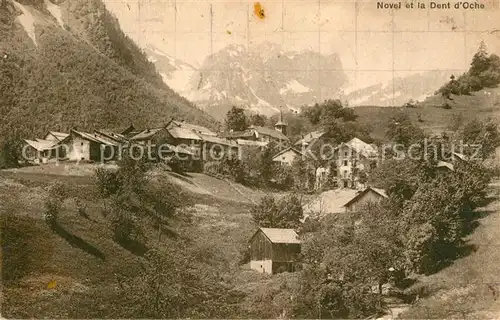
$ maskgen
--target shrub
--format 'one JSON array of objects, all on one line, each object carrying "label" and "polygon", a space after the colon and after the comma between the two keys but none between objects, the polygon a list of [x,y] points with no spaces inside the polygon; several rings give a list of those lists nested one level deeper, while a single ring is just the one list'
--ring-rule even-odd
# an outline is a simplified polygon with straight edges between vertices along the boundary
[{"label": "shrub", "polygon": [[112,170],[101,168],[97,168],[96,172],[94,177],[96,185],[102,197],[106,198],[114,194],[116,194],[121,186],[121,184],[118,178],[117,172]]},{"label": "shrub", "polygon": [[185,172],[185,168],[184,163],[176,156],[174,156],[170,158],[167,163],[173,172],[183,175]]}]

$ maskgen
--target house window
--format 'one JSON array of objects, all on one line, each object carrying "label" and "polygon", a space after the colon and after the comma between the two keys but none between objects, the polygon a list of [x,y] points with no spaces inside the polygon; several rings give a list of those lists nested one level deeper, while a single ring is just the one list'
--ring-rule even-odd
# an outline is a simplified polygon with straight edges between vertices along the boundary
[{"label": "house window", "polygon": [[348,151],[345,151],[344,154],[345,157],[348,157],[349,154]]},{"label": "house window", "polygon": [[344,166],[348,166],[348,161],[346,160],[344,160],[343,163]]},{"label": "house window", "polygon": [[344,178],[347,178],[348,176],[348,171],[346,170],[344,170],[343,174]]},{"label": "house window", "polygon": [[81,142],[81,146],[85,145],[83,144],[85,143]]}]

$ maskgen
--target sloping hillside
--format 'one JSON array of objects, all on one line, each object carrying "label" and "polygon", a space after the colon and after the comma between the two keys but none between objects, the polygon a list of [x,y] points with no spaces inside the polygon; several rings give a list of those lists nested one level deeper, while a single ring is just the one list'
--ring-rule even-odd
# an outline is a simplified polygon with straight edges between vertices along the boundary
[{"label": "sloping hillside", "polygon": [[372,128],[373,131],[372,136],[375,138],[385,140],[385,133],[390,117],[400,112],[407,113],[414,122],[428,132],[438,133],[444,130],[454,121],[454,117],[459,115],[466,120],[475,117],[482,119],[489,117],[493,117],[500,120],[500,88],[493,88],[491,89],[485,89],[470,95],[450,96],[454,100],[447,101],[452,109],[446,109],[442,108],[443,102],[441,95],[433,95],[417,105],[415,108],[366,106],[353,108],[359,116],[358,121]]},{"label": "sloping hillside", "polygon": [[[90,175],[70,176],[17,171],[1,171],[0,176],[0,200],[2,248],[1,256],[2,266],[3,300],[1,314],[5,317],[22,318],[26,317],[73,318],[128,318],[143,317],[146,313],[140,306],[150,297],[146,290],[151,289],[144,277],[144,270],[150,261],[142,253],[125,248],[113,240],[109,217],[103,216],[103,204],[95,193]],[[168,257],[178,259],[172,267],[180,268],[183,259],[189,259],[189,269],[197,270],[203,284],[217,288],[245,286],[242,282],[236,284],[233,275],[239,274],[253,283],[269,280],[246,274],[239,265],[241,254],[255,228],[249,212],[252,201],[243,197],[224,181],[201,175],[182,177],[174,175],[170,177],[185,193],[188,206],[165,227],[169,230],[159,238],[157,230],[145,225],[146,235],[145,245],[150,249],[160,248],[169,252]],[[55,233],[43,219],[44,204],[48,193],[48,186],[56,180],[65,184],[68,196],[58,220],[62,228]],[[257,191],[245,190],[247,197],[258,197],[264,194]],[[171,280],[178,284],[178,270],[168,270],[173,273]],[[233,303],[245,302],[235,293]],[[77,208],[85,206],[85,215],[79,214]],[[162,175],[156,173],[153,178],[161,183]],[[182,284],[187,286],[192,279],[182,279]],[[237,317],[237,314],[225,313],[227,318]],[[219,310],[218,316],[224,315],[225,310]],[[199,290],[215,290],[205,288]]]},{"label": "sloping hillside", "polygon": [[153,65],[133,42],[123,34],[117,22],[105,8],[100,0],[55,1],[29,0],[19,1],[8,0],[0,2],[0,88],[0,113],[2,117],[1,140],[11,136],[38,136],[50,128],[64,130],[77,125],[80,129],[124,126],[133,123],[142,126],[158,125],[174,117],[214,127],[215,121],[165,85]]},{"label": "sloping hillside", "polygon": [[438,319],[449,318],[492,319],[500,319],[500,253],[498,249],[500,244],[500,236],[498,231],[500,227],[500,184],[498,181],[491,186],[491,202],[481,210],[484,217],[479,221],[479,225],[467,240],[467,244],[470,250],[469,255],[455,262],[447,268],[431,276],[419,278],[418,285],[411,289],[427,297],[422,298],[418,301],[407,311],[402,314],[400,318],[409,319]]}]

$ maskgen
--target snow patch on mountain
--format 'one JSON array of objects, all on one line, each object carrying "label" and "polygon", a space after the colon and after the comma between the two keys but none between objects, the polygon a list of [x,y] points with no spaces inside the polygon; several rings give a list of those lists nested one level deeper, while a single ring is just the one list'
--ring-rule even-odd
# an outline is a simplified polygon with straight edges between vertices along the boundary
[{"label": "snow patch on mountain", "polygon": [[280,90],[280,94],[282,94],[286,93],[290,91],[297,93],[302,93],[311,91],[311,89],[299,83],[297,80],[293,79],[286,83],[286,87],[281,89]]},{"label": "snow patch on mountain", "polygon": [[27,8],[23,5],[15,1],[13,1],[13,2],[17,9],[19,9],[23,13],[17,17],[18,20],[20,24],[21,24],[28,35],[32,40],[35,45],[37,45],[35,33],[35,26],[34,21],[35,21],[33,16]]},{"label": "snow patch on mountain", "polygon": [[252,88],[249,88],[249,89],[253,96],[257,99],[257,103],[252,105],[261,107],[262,106],[267,107],[271,107],[271,104],[270,104],[266,101],[259,98]]},{"label": "snow patch on mountain", "polygon": [[164,73],[160,73],[165,83],[175,91],[182,93],[186,92],[189,88],[189,84],[192,78],[193,74],[188,72],[185,72],[181,70],[178,70],[173,72],[168,75]]},{"label": "snow patch on mountain", "polygon": [[62,14],[61,9],[58,5],[54,4],[48,0],[45,0],[45,5],[47,9],[54,18],[56,18],[57,21],[60,26],[64,29],[64,23],[62,19]]}]

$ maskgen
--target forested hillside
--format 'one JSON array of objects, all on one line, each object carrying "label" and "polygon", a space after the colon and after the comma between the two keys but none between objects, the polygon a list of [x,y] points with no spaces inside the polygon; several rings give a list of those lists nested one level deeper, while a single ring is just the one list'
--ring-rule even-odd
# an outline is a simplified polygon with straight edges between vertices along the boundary
[{"label": "forested hillside", "polygon": [[125,126],[133,122],[138,126],[149,126],[161,124],[173,117],[179,118],[213,127],[216,123],[210,117],[166,86],[144,54],[121,30],[116,20],[106,9],[100,0],[49,0],[28,0],[18,1],[7,0],[0,2],[0,112],[2,119],[0,142],[13,138],[30,137],[42,134],[49,129],[67,130],[74,126],[84,129]]}]

